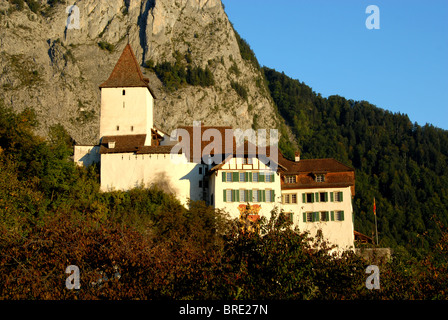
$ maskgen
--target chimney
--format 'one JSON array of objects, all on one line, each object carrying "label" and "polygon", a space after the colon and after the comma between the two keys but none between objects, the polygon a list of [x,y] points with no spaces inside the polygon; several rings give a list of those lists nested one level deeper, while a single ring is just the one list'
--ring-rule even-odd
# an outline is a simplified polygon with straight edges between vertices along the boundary
[{"label": "chimney", "polygon": [[295,154],[295,162],[299,162],[300,160],[300,151],[296,151]]}]

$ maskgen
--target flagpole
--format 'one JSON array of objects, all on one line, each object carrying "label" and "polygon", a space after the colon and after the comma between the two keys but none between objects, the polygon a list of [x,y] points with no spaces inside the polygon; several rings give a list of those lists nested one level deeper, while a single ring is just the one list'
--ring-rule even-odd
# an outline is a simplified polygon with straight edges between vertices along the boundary
[{"label": "flagpole", "polygon": [[376,209],[375,196],[374,199],[374,211],[375,221],[376,237],[376,243],[378,247],[378,235],[377,224]]}]

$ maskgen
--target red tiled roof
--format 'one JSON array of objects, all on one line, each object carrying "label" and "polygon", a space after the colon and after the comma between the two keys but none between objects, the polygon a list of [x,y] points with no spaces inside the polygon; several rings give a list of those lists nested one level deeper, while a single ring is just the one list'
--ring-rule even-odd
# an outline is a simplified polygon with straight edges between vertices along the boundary
[{"label": "red tiled roof", "polygon": [[354,169],[336,160],[331,158],[321,159],[302,159],[297,162],[286,159],[280,152],[278,158],[281,165],[287,169],[287,173],[315,173],[338,172],[349,172],[354,171]]},{"label": "red tiled roof", "polygon": [[[222,155],[222,162],[229,156],[229,152],[226,149],[226,129],[231,134],[232,138],[232,145],[229,151],[234,155],[239,154],[256,156],[258,153],[258,147],[254,145],[246,140],[244,142],[244,148],[237,149],[236,140],[234,136],[234,131],[232,127],[228,126],[203,126],[201,123],[199,139],[201,140],[201,145],[199,157],[202,157],[202,152],[207,146],[207,152],[210,152],[210,156],[217,155]],[[189,143],[190,161],[196,161],[194,151],[194,143],[193,126],[181,126],[177,129],[182,129],[187,131],[190,139]],[[209,129],[216,129],[219,133],[221,137],[221,145],[217,145],[219,141],[215,141],[213,135],[209,141],[202,139],[204,132]],[[271,149],[268,145],[265,150],[266,156],[269,157]]]},{"label": "red tiled roof", "polygon": [[[210,152],[213,154],[225,154],[225,134],[226,130],[231,130],[233,137],[233,131],[232,127],[228,126],[215,126],[217,127],[209,126],[205,126],[201,125],[199,133],[199,139],[201,144],[198,156],[202,158],[202,152],[206,146],[210,145],[209,150],[215,152]],[[184,130],[188,133],[189,141],[189,155],[190,161],[197,161],[201,159],[195,159],[194,160],[195,156],[194,152],[197,152],[195,146],[194,136],[193,132],[194,128],[193,126],[179,126],[178,129],[179,140],[182,141],[182,136],[183,132],[180,130]],[[205,141],[202,139],[204,132],[209,129],[213,129],[217,130],[222,138],[221,145],[218,145],[218,141],[213,140],[215,137],[211,138],[210,137],[211,141]],[[235,141],[233,138],[233,145],[235,145]]]},{"label": "red tiled roof", "polygon": [[[279,163],[286,169],[281,174],[285,176],[289,175],[293,175],[297,178],[295,183],[287,183],[282,181],[282,190],[287,190],[309,188],[333,188],[350,187],[354,188],[355,183],[355,170],[352,168],[332,158],[322,159],[302,159],[296,162],[286,159],[279,151]],[[322,183],[315,180],[315,175],[321,173],[325,174],[325,179]],[[354,189],[352,191],[354,194]]]},{"label": "red tiled roof", "polygon": [[[143,147],[146,139],[146,134],[139,134],[137,135],[127,135],[105,136],[103,137],[100,144],[100,154],[109,153],[115,153],[136,152],[139,148]],[[115,148],[109,148],[108,145],[109,142],[115,142]]]},{"label": "red tiled roof", "polygon": [[149,86],[149,79],[144,77],[130,44],[127,44],[123,51],[114,68],[108,79],[98,87],[103,88],[128,87],[145,87],[149,89],[153,97],[156,98],[153,92]]}]

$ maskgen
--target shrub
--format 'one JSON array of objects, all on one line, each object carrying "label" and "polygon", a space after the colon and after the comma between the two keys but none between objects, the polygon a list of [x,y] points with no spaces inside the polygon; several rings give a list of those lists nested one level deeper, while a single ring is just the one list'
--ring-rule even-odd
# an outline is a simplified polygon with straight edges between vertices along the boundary
[{"label": "shrub", "polygon": [[97,43],[99,44],[98,45],[102,50],[106,50],[110,52],[113,52],[114,48],[115,48],[113,44],[111,44],[105,41],[101,41]]},{"label": "shrub", "polygon": [[245,100],[247,100],[248,96],[247,89],[242,85],[235,81],[231,81],[231,86],[236,92],[239,96]]}]

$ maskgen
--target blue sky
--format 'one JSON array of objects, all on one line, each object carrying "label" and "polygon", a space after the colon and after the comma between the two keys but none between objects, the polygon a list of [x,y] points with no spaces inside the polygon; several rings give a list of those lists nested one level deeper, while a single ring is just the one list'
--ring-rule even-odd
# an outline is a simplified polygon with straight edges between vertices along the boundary
[{"label": "blue sky", "polygon": [[[226,12],[238,33],[248,42],[255,53],[260,64],[281,71],[292,78],[302,81],[324,97],[337,94],[349,99],[358,100],[365,100],[383,109],[407,114],[411,121],[422,125],[429,123],[444,129],[448,128],[448,0],[374,0],[368,1],[360,0],[223,0]],[[368,5],[376,5],[379,9],[379,29],[367,29],[365,20],[371,15],[365,11]]]}]

